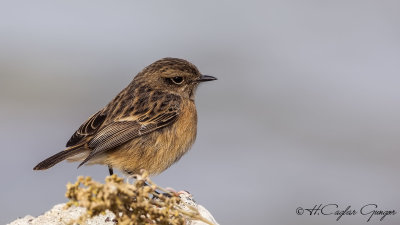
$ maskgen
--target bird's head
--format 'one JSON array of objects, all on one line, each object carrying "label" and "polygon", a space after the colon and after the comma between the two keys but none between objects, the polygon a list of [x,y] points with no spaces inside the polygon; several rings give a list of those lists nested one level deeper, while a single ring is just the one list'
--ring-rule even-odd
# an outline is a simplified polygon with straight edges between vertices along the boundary
[{"label": "bird's head", "polygon": [[134,81],[146,84],[153,90],[160,90],[172,92],[186,98],[194,99],[194,94],[198,84],[202,82],[216,80],[217,78],[207,75],[202,75],[199,71],[196,66],[189,62],[185,60],[176,58],[163,58],[151,64],[144,69],[135,77]]}]

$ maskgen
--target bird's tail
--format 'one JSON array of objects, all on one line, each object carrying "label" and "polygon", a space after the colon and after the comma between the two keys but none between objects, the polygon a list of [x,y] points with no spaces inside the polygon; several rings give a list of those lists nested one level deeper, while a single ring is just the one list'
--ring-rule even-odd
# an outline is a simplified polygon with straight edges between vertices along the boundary
[{"label": "bird's tail", "polygon": [[68,148],[44,160],[38,164],[32,169],[35,170],[45,170],[52,167],[58,163],[68,158],[78,154],[83,152],[81,151],[84,150],[84,146],[83,145],[79,145],[69,148]]}]

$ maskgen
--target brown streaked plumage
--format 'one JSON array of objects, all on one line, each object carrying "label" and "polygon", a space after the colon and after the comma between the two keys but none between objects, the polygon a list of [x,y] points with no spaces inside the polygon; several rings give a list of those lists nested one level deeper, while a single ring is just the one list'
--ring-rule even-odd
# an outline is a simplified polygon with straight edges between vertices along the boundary
[{"label": "brown streaked plumage", "polygon": [[109,103],[102,109],[93,115],[75,132],[67,143],[66,149],[46,159],[35,166],[33,170],[42,170],[47,169],[66,159],[70,161],[81,161],[80,166],[84,164],[101,164],[108,165],[112,174],[112,167],[127,173],[138,173],[141,169],[145,169],[151,174],[157,174],[162,172],[183,156],[195,142],[197,126],[197,115],[194,100],[194,94],[199,82],[217,80],[213,76],[202,75],[194,65],[182,59],[172,58],[164,58],[153,63],[138,73],[131,83],[124,89]]}]

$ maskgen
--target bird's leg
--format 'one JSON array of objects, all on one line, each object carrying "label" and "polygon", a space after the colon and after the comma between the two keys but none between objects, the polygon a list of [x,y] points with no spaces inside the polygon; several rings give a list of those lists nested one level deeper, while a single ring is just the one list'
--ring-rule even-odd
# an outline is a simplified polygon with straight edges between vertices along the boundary
[{"label": "bird's leg", "polygon": [[[154,192],[156,195],[153,194],[153,198],[152,199],[160,198],[158,197],[161,195],[163,195],[165,197],[170,198],[173,196],[169,193],[161,193],[156,190],[154,190]],[[146,182],[145,181],[144,186],[151,186]]]},{"label": "bird's leg", "polygon": [[108,168],[110,176],[114,174],[113,171],[113,170],[112,166],[108,165]]},{"label": "bird's leg", "polygon": [[[158,196],[162,195],[166,197],[172,197],[171,194],[167,193],[161,193],[155,190],[154,189],[155,196],[153,193],[153,197],[152,199],[160,198]],[[128,174],[128,176],[126,178],[127,183],[129,183],[129,178],[137,179],[137,175],[136,175],[131,171],[124,170],[126,171],[124,172]],[[145,186],[150,186],[145,180],[143,184]]]}]

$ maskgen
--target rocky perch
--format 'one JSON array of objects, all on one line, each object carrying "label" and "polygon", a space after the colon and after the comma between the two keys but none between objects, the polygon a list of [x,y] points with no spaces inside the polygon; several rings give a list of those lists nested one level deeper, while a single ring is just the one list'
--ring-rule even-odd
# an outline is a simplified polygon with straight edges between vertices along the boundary
[{"label": "rocky perch", "polygon": [[11,222],[10,225],[37,225],[41,224],[52,225],[79,224],[100,225],[100,224],[109,225],[146,224],[170,224],[191,225],[218,224],[209,211],[201,205],[197,204],[188,192],[173,192],[160,187],[153,183],[148,177],[145,171],[141,174],[136,176],[136,181],[132,184],[125,182],[124,179],[115,175],[107,177],[105,184],[94,181],[89,177],[79,177],[75,184],[68,184],[66,196],[71,200],[68,203],[55,205],[51,210],[36,218],[29,215]]}]

